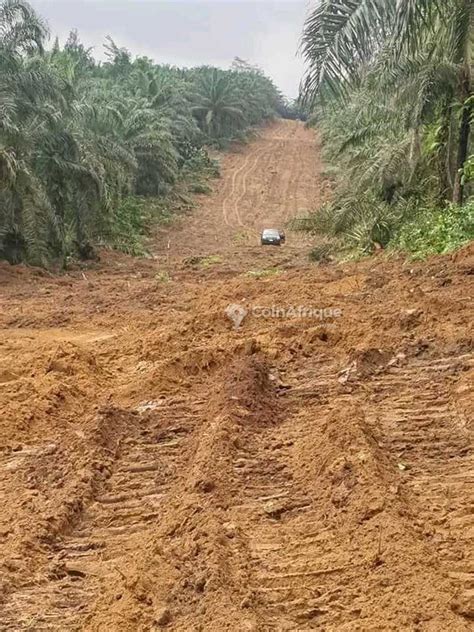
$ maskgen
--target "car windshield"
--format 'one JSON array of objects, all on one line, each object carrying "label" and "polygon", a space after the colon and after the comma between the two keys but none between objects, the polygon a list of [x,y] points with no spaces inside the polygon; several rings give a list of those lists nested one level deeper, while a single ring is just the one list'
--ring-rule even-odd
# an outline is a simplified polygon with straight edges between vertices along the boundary
[{"label": "car windshield", "polygon": [[263,231],[263,236],[266,237],[280,237],[278,230],[271,229],[267,229]]}]

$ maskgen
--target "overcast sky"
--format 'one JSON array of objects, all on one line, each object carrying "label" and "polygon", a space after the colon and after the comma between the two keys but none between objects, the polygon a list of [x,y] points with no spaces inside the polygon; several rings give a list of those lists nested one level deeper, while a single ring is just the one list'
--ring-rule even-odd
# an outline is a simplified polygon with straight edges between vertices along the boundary
[{"label": "overcast sky", "polygon": [[30,4],[47,20],[53,35],[58,35],[63,43],[71,29],[77,28],[85,45],[94,47],[94,56],[100,59],[104,57],[102,45],[107,35],[111,36],[119,46],[125,46],[135,55],[147,55],[157,62],[186,66],[209,64],[227,68],[236,56],[258,65],[272,78],[287,96],[296,97],[303,69],[303,63],[297,52],[303,24],[311,0],[213,0],[84,0],[30,0]]}]

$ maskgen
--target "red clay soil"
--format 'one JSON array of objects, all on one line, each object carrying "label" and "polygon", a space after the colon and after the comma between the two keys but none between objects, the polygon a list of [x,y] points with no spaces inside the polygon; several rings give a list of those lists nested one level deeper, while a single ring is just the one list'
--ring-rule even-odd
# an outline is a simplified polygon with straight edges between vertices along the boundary
[{"label": "red clay soil", "polygon": [[[141,260],[104,252],[101,263],[59,276],[31,268],[1,265],[0,470],[0,630],[5,631],[274,631],[461,631],[474,629],[474,509],[472,301],[474,294],[474,249],[420,263],[378,256],[355,264],[311,265],[307,259],[309,240],[290,233],[284,248],[260,248],[257,235],[263,227],[278,227],[328,195],[315,136],[298,123],[280,122],[262,131],[254,143],[223,158],[223,176],[190,216],[158,235],[151,245],[155,257]],[[238,328],[225,311],[233,303],[248,311]],[[324,318],[298,316],[298,307],[333,310]]]}]

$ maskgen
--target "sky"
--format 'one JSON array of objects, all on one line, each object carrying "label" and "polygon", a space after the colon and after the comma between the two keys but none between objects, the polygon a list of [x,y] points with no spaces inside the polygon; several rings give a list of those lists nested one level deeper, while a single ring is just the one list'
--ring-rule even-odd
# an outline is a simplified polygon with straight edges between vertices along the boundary
[{"label": "sky", "polygon": [[103,59],[103,44],[107,35],[111,36],[118,46],[127,48],[135,55],[147,56],[160,63],[184,66],[207,64],[227,68],[236,56],[259,66],[272,78],[283,93],[290,98],[296,98],[304,67],[302,59],[297,54],[303,24],[309,8],[315,4],[309,0],[164,0],[30,0],[30,4],[46,19],[53,36],[58,36],[63,43],[71,29],[78,29],[81,41],[88,47],[94,47],[93,55],[98,59]]}]

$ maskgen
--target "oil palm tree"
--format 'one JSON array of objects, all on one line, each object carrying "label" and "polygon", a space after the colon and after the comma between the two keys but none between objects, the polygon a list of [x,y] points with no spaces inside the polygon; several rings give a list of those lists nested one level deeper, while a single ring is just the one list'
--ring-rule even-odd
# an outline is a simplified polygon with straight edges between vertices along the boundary
[{"label": "oil palm tree", "polygon": [[[145,219],[171,193],[182,201],[183,182],[208,169],[209,161],[202,147],[206,138],[232,138],[247,125],[246,114],[251,123],[258,123],[272,108],[278,96],[269,80],[246,71],[238,73],[207,68],[184,70],[155,64],[147,58],[134,58],[130,52],[117,46],[109,37],[106,47],[108,62],[97,64],[88,49],[83,46],[76,32],[72,32],[63,48],[57,39],[49,52],[44,48],[47,32],[44,23],[24,0],[0,0],[0,257],[15,263],[24,260],[45,264],[52,259],[66,262],[70,254],[87,254],[94,241],[113,243],[114,235],[126,240],[128,227],[138,232],[144,228]],[[157,206],[144,198],[162,197]],[[256,94],[248,95],[249,80]]]},{"label": "oil palm tree", "polygon": [[32,146],[32,139],[36,132],[42,98],[54,89],[38,65],[29,62],[30,56],[42,51],[47,29],[28,4],[19,0],[3,0],[0,4],[0,255],[14,263],[23,258],[29,245],[38,260],[42,258],[41,248],[35,247],[45,242],[46,234],[42,239],[37,236],[37,220],[42,219],[43,227],[51,216],[51,209],[43,185],[35,175],[29,162]]},{"label": "oil palm tree", "polygon": [[232,81],[229,75],[217,69],[204,70],[199,76],[195,91],[191,96],[192,110],[198,121],[211,139],[230,137],[235,130],[244,127],[245,123],[244,113],[242,107],[242,102],[239,97],[236,85]]},{"label": "oil palm tree", "polygon": [[[394,76],[399,78],[392,86],[392,93],[403,92],[406,88],[406,79],[399,70],[409,63],[417,64],[424,54],[428,62],[442,50],[443,64],[454,70],[455,90],[453,96],[451,81],[445,83],[445,94],[438,94],[438,103],[449,114],[456,100],[461,110],[460,123],[457,127],[457,154],[454,177],[453,200],[459,204],[464,200],[461,172],[468,154],[472,105],[472,43],[474,19],[474,0],[400,0],[396,3],[391,0],[323,0],[310,15],[305,26],[302,42],[302,48],[308,69],[302,88],[302,98],[310,108],[316,103],[336,97],[344,101],[350,99],[351,92],[362,84],[368,68],[376,66],[382,84]],[[425,98],[430,90],[425,89]],[[430,98],[436,94],[432,90]]]},{"label": "oil palm tree", "polygon": [[10,62],[21,54],[26,53],[30,54],[34,52],[42,50],[47,30],[45,24],[28,3],[22,0],[2,0],[0,3],[0,63]]}]

